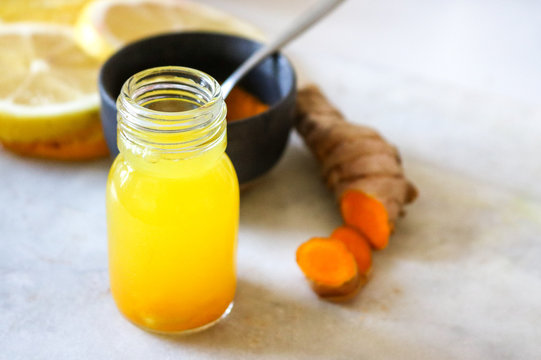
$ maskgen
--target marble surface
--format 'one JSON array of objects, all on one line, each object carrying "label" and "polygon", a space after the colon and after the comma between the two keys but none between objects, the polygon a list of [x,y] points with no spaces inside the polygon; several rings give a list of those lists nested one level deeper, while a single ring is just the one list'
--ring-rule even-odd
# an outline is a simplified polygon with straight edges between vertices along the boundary
[{"label": "marble surface", "polygon": [[[128,323],[117,312],[108,287],[104,192],[109,160],[74,164],[26,159],[0,151],[0,359],[294,359],[537,359],[541,358],[541,196],[541,136],[541,48],[540,3],[529,1],[477,0],[463,1],[411,0],[399,2],[384,0],[376,2],[351,1],[286,50],[302,70],[302,79],[313,78],[352,121],[373,125],[401,149],[407,173],[420,188],[421,196],[400,222],[388,250],[376,253],[372,280],[354,301],[343,306],[319,301],[308,287],[294,261],[295,248],[309,236],[328,234],[341,222],[332,198],[319,179],[317,165],[295,134],[279,166],[242,194],[238,260],[239,285],[233,312],[226,320],[207,331],[189,337],[175,338],[147,334]],[[260,2],[215,0],[208,2],[255,21],[271,35],[313,1],[281,0]]]}]

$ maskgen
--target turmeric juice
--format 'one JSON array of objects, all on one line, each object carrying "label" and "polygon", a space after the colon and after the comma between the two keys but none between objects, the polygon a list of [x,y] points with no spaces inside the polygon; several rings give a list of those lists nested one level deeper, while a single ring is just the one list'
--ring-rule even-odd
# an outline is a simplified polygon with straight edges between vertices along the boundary
[{"label": "turmeric juice", "polygon": [[[229,311],[233,301],[236,284],[235,263],[239,205],[238,183],[234,169],[225,152],[225,106],[219,92],[219,86],[210,76],[191,69],[174,67],[147,70],[135,76],[126,83],[117,103],[118,113],[118,143],[120,152],[111,169],[107,187],[107,210],[111,291],[118,307],[125,317],[142,328],[155,332],[176,333],[203,328],[219,319]],[[174,92],[181,87],[183,92]]]}]

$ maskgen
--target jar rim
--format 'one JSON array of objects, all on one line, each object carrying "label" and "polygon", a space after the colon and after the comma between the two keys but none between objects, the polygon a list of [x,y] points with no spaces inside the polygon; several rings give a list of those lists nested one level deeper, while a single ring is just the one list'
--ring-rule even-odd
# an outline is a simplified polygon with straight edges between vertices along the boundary
[{"label": "jar rim", "polygon": [[[118,99],[128,106],[127,110],[134,114],[148,119],[152,118],[156,118],[162,121],[180,121],[186,118],[193,118],[207,110],[211,110],[214,105],[223,100],[220,84],[210,75],[202,71],[188,67],[176,66],[163,66],[145,69],[131,76],[123,85]],[[134,97],[136,89],[138,91],[137,82],[149,77],[168,74],[174,74],[185,77],[190,76],[197,77],[206,83],[209,94],[209,99],[203,104],[193,109],[178,111],[162,111],[148,108],[138,103]]]},{"label": "jar rim", "polygon": [[[129,78],[124,84],[117,101],[118,133],[117,140],[119,149],[129,148],[136,152],[153,152],[188,155],[204,152],[225,141],[226,125],[225,117],[227,112],[219,83],[209,75],[199,70],[177,66],[165,66],[147,69],[137,73]],[[157,110],[150,105],[161,103],[166,106],[173,106],[171,111]],[[181,103],[181,110],[177,110],[175,103],[168,104],[169,101],[185,103],[188,108],[184,109]]]}]

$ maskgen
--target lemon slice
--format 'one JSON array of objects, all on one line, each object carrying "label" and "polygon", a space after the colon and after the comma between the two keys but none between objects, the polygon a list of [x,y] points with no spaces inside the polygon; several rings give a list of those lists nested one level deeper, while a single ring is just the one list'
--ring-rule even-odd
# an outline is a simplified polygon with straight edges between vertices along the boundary
[{"label": "lemon slice", "polygon": [[90,1],[87,0],[0,0],[0,19],[5,22],[31,21],[34,22],[51,22],[59,24],[70,24],[74,23],[84,5]]},{"label": "lemon slice", "polygon": [[95,124],[99,120],[98,115],[97,75],[99,68],[99,61],[88,55],[78,47],[73,38],[71,27],[57,25],[33,23],[19,23],[0,26],[0,100],[0,141],[19,142],[54,139]]},{"label": "lemon slice", "polygon": [[244,36],[261,41],[264,37],[257,28],[234,17],[214,8],[193,2],[173,0],[97,0],[88,4],[82,12],[76,24],[76,37],[80,45],[89,53],[100,59],[104,59],[120,47],[130,42],[146,37],[162,33],[178,31],[212,31]]}]

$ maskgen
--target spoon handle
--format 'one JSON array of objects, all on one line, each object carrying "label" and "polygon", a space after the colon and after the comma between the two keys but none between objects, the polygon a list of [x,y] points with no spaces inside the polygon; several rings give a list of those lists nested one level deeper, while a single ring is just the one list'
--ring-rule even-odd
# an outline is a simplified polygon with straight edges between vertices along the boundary
[{"label": "spoon handle", "polygon": [[275,52],[303,32],[320,19],[329,13],[338,5],[345,0],[322,0],[315,7],[295,22],[293,26],[285,31],[279,36],[272,41],[255,52],[221,84],[223,98],[225,99],[233,88],[241,78],[268,56]]}]

